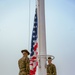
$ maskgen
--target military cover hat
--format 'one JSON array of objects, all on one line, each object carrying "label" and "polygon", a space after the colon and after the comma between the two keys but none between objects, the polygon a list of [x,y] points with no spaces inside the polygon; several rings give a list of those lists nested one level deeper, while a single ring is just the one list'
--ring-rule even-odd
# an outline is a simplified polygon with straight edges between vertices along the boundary
[{"label": "military cover hat", "polygon": [[53,59],[50,57],[48,57],[48,59]]},{"label": "military cover hat", "polygon": [[25,50],[21,50],[21,53],[25,52],[29,54],[28,55],[30,54],[28,50],[24,49]]},{"label": "military cover hat", "polygon": [[55,57],[51,55],[52,56],[50,56],[47,58],[53,60]]}]

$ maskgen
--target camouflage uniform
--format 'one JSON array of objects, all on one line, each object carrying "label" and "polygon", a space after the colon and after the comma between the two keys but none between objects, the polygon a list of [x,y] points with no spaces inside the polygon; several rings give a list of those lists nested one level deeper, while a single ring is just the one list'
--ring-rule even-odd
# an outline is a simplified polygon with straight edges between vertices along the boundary
[{"label": "camouflage uniform", "polygon": [[29,74],[29,69],[30,71],[29,64],[29,58],[27,57],[23,57],[18,61],[18,65],[20,70],[19,75],[25,75]]},{"label": "camouflage uniform", "polygon": [[47,67],[47,75],[56,75],[56,66],[55,65],[51,63],[52,64],[48,64]]}]

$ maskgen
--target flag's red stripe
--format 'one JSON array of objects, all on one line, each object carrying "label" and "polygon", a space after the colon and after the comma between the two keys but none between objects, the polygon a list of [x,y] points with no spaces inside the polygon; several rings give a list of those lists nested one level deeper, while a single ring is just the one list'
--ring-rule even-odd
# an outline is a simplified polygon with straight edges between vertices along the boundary
[{"label": "flag's red stripe", "polygon": [[36,43],[36,45],[34,47],[34,51],[36,51],[38,46],[38,43]]}]

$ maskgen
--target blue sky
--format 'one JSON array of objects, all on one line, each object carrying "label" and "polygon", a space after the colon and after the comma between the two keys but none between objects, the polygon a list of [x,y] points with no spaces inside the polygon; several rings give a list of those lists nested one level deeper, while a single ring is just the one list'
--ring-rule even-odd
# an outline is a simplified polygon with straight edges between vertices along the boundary
[{"label": "blue sky", "polygon": [[[18,65],[17,63],[18,59],[23,55],[20,52],[21,50],[25,48],[30,49],[29,45],[30,47],[29,41],[31,38],[31,34],[34,20],[35,6],[35,0],[31,0],[30,9],[30,28],[29,25],[29,0],[0,0],[0,70],[1,70],[0,74],[3,75],[9,75],[7,74],[17,75],[19,70],[18,69]],[[47,49],[47,53],[55,56],[55,60],[54,58],[53,62],[56,66],[57,67],[57,71],[58,75],[74,75],[75,73],[75,54],[75,1],[73,0],[45,0],[45,7],[46,31],[46,35]]]}]

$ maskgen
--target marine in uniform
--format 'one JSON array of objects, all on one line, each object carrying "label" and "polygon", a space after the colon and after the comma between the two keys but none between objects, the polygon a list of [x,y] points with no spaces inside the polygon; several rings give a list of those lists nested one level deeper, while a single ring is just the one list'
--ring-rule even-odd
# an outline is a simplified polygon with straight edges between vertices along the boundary
[{"label": "marine in uniform", "polygon": [[27,51],[29,50],[24,49],[26,50],[22,50],[21,52],[23,55],[23,57],[18,60],[18,65],[20,72],[19,70],[19,75],[29,75],[30,68],[29,65],[30,62],[29,61],[28,55],[31,54]]},{"label": "marine in uniform", "polygon": [[50,57],[48,57],[48,61],[47,70],[47,75],[57,75],[56,71],[56,67],[52,62],[52,58]]}]

